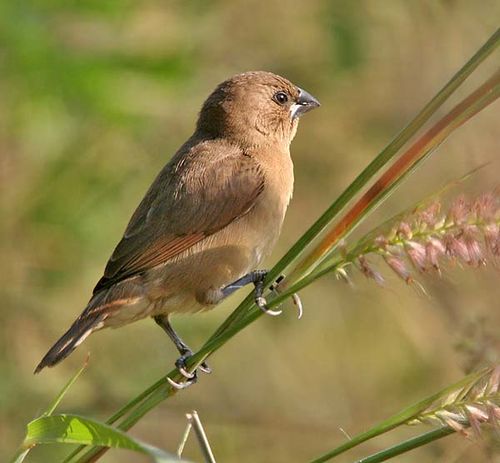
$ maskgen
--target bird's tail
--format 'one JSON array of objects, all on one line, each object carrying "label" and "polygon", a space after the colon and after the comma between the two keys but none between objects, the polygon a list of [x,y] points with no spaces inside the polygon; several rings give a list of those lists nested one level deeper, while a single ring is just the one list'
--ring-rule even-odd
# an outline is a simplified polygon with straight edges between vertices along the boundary
[{"label": "bird's tail", "polygon": [[102,326],[102,322],[104,317],[102,313],[93,315],[87,314],[84,312],[71,326],[67,332],[56,342],[43,358],[34,371],[35,374],[40,372],[45,367],[52,367],[64,359],[89,335],[94,331]]}]

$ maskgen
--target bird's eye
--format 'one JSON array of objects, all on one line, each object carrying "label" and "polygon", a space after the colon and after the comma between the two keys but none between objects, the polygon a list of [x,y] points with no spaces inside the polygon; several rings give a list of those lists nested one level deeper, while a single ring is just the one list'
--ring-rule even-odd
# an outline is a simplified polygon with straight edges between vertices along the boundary
[{"label": "bird's eye", "polygon": [[280,91],[276,93],[273,98],[278,104],[283,105],[287,103],[288,101],[288,96],[285,92],[281,91]]}]

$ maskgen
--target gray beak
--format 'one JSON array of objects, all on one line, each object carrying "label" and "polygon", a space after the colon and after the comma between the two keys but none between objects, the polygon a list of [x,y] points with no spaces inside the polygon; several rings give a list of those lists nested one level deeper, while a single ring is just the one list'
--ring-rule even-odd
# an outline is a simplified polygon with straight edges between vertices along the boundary
[{"label": "gray beak", "polygon": [[311,110],[320,106],[319,101],[305,90],[299,88],[299,96],[296,103],[291,106],[291,112],[292,118],[299,117],[303,114]]}]

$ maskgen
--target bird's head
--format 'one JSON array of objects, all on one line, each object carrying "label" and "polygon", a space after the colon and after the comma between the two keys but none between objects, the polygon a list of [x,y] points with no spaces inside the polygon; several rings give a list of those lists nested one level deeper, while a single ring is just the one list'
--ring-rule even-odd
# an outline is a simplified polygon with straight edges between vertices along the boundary
[{"label": "bird's head", "polygon": [[207,99],[202,108],[198,120],[197,129],[210,136],[217,137],[226,137],[243,146],[255,146],[271,143],[290,143],[296,133],[299,116],[319,106],[319,102],[311,95],[284,78],[269,72],[256,71],[239,74],[221,83]]}]

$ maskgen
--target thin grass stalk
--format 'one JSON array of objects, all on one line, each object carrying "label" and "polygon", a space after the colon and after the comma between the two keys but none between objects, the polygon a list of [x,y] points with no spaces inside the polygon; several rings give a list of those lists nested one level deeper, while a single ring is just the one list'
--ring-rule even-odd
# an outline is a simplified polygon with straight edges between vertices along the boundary
[{"label": "thin grass stalk", "polygon": [[[297,241],[269,272],[266,279],[266,284],[272,283],[288,266],[292,264],[310,243],[331,223],[339,216],[342,211],[367,184],[374,178],[377,173],[395,157],[397,153],[436,112],[456,90],[470,75],[500,44],[500,29],[497,29],[485,43],[473,56],[429,102],[425,105],[411,122],[390,142],[316,221]],[[250,294],[215,332],[213,336],[217,336],[251,307],[253,300]],[[289,275],[288,281],[293,281]]]},{"label": "thin grass stalk", "polygon": [[429,444],[429,443],[455,433],[457,432],[450,427],[444,426],[427,432],[409,439],[403,442],[359,460],[355,463],[380,463],[419,447]]},{"label": "thin grass stalk", "polygon": [[433,126],[390,166],[368,191],[354,204],[325,237],[321,241],[298,265],[288,277],[292,281],[320,263],[330,253],[335,250],[340,238],[345,238],[355,227],[368,212],[373,210],[383,202],[395,189],[403,179],[407,176],[441,144],[452,132],[498,98],[500,93],[500,69],[474,92],[456,106]]},{"label": "thin grass stalk", "polygon": [[[347,219],[342,222],[346,225],[336,226],[332,231],[330,245],[337,243],[340,238],[344,238],[352,228],[394,190],[398,184],[422,162],[455,130],[480,111],[497,99],[500,95],[500,71],[497,71],[494,75],[441,119],[409,148],[398,161],[383,174],[380,180],[381,187],[374,189],[370,196],[371,188],[346,215],[351,222],[349,227]],[[320,277],[334,270],[344,262],[342,260],[316,271],[308,274],[287,288],[268,303],[270,309],[278,306],[292,295],[307,286]],[[261,311],[253,307],[252,312],[245,318],[236,323],[238,328],[235,334],[261,315]],[[357,206],[359,207],[354,215],[349,213]],[[200,352],[211,343],[207,342]],[[200,364],[207,357],[199,359]],[[325,253],[318,257],[319,261]],[[221,337],[226,335],[225,331]]]},{"label": "thin grass stalk", "polygon": [[200,448],[206,462],[207,463],[216,463],[216,461],[207,436],[197,412],[194,411],[186,416],[191,424],[198,441]]},{"label": "thin grass stalk", "polygon": [[[326,226],[336,218],[343,209],[363,188],[375,176],[377,172],[393,158],[397,152],[436,111],[456,89],[500,43],[500,28],[490,38],[481,48],[466,64],[424,108],[410,124],[401,131],[398,135],[370,164],[332,205],[294,245],[268,274],[267,281],[271,282],[283,271]],[[251,293],[214,333],[199,351],[188,361],[188,367],[194,368],[236,334],[259,317],[261,313],[255,309]],[[132,411],[131,415],[125,418],[118,427],[123,430],[127,430],[156,405],[174,393],[168,385],[166,378],[162,378],[138,396],[132,400],[110,418],[106,423],[113,424]],[[65,461],[87,462],[101,450],[93,449],[77,460],[73,459],[84,449],[82,447],[75,450]],[[277,305],[289,294],[304,286],[302,281],[269,303],[273,307]],[[178,380],[182,379],[176,369],[167,374],[171,379]],[[235,320],[239,322],[233,327]],[[254,310],[247,313],[253,306]],[[245,314],[244,320],[240,318]]]},{"label": "thin grass stalk", "polygon": [[[397,186],[437,149],[453,131],[465,123],[480,111],[500,97],[500,69],[472,94],[460,103],[441,119],[409,148],[380,178],[342,218],[337,225],[333,228],[310,254],[299,265],[291,275],[291,280],[295,274],[307,273],[307,266],[313,266],[320,267],[323,260],[335,250],[341,238],[344,239],[366,215],[380,205],[389,195],[393,193]],[[325,273],[323,269],[319,274],[321,276]],[[289,290],[282,294],[290,294]],[[335,269],[335,264],[329,268]],[[295,284],[293,288],[297,291]]]},{"label": "thin grass stalk", "polygon": [[490,374],[493,369],[485,369],[469,375],[456,383],[451,385],[419,402],[408,407],[396,414],[381,422],[367,431],[359,434],[353,437],[343,444],[313,460],[309,463],[323,463],[332,459],[365,442],[388,432],[395,428],[408,423],[415,419],[433,403],[443,397],[467,386]]}]

